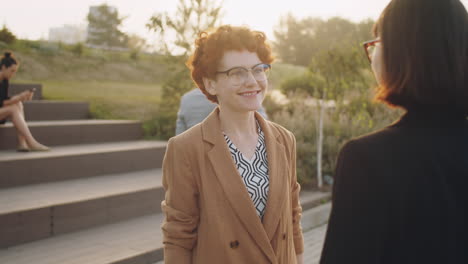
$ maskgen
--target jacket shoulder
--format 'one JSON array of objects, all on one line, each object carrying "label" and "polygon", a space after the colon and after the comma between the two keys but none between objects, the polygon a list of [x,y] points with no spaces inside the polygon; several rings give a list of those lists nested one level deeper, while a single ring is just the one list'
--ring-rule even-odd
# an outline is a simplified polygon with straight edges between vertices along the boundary
[{"label": "jacket shoulder", "polygon": [[391,164],[395,164],[405,156],[407,151],[401,141],[402,133],[397,129],[391,127],[387,127],[378,131],[360,136],[347,141],[342,147],[339,152],[337,163],[336,173],[340,174],[340,171],[347,174],[353,174],[352,171],[358,171],[361,173],[353,173],[355,174],[354,178],[359,177],[376,177],[377,174],[367,175],[364,171],[382,172],[377,175],[386,174],[389,170],[381,171],[385,168],[396,168]]},{"label": "jacket shoulder", "polygon": [[180,146],[184,148],[185,149],[190,148],[190,146],[196,145],[192,143],[196,142],[201,141],[202,137],[201,124],[198,124],[178,135],[171,138],[170,138],[169,142],[176,146]]},{"label": "jacket shoulder", "polygon": [[343,146],[343,150],[358,150],[361,152],[372,152],[375,150],[381,151],[382,149],[386,149],[390,147],[395,148],[401,144],[401,139],[402,133],[396,128],[391,127],[387,127],[380,130],[367,134],[354,138],[350,140]]},{"label": "jacket shoulder", "polygon": [[280,125],[271,121],[267,121],[268,126],[274,131],[274,133],[278,134],[282,139],[286,141],[285,143],[290,143],[292,144],[294,140],[295,142],[295,138],[294,134],[287,129]]}]

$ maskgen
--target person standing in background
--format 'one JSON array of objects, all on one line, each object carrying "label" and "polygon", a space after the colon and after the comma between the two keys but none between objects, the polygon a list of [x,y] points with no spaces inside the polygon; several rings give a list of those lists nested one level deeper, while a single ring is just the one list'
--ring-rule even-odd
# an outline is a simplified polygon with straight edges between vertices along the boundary
[{"label": "person standing in background", "polygon": [[[206,98],[206,97],[199,88],[196,88],[184,94],[181,98],[180,106],[177,117],[176,130],[176,135],[180,134],[197,124],[201,122],[215,109],[217,105]],[[263,106],[257,111],[267,120],[267,115]]]}]

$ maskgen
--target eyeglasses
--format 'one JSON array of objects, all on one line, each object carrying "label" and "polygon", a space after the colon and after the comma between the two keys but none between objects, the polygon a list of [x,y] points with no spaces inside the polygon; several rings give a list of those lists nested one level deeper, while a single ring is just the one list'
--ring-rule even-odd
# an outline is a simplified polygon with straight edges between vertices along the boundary
[{"label": "eyeglasses", "polygon": [[367,41],[363,43],[363,46],[365,50],[367,57],[370,63],[372,63],[372,57],[375,51],[376,47],[380,46],[381,42],[380,38],[375,40]]},{"label": "eyeglasses", "polygon": [[235,86],[239,86],[243,84],[247,81],[249,73],[250,71],[256,81],[262,82],[267,80],[268,78],[271,67],[272,66],[268,64],[261,63],[256,65],[249,69],[242,67],[235,67],[225,71],[219,71],[215,73],[220,74],[226,74],[230,82]]}]

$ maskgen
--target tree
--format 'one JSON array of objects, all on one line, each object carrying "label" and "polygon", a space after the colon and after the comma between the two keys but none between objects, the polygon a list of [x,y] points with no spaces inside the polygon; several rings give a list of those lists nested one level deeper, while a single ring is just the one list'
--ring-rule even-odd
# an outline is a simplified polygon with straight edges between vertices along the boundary
[{"label": "tree", "polygon": [[222,7],[222,3],[214,0],[180,0],[175,15],[170,15],[167,13],[158,13],[152,16],[147,24],[148,29],[156,33],[159,38],[159,48],[166,56],[166,62],[170,73],[164,81],[162,88],[161,101],[159,115],[154,119],[157,136],[163,138],[168,138],[174,135],[175,131],[175,126],[180,98],[183,94],[193,88],[193,83],[185,64],[194,42],[199,33],[219,25]]},{"label": "tree", "polygon": [[303,20],[297,20],[292,14],[288,14],[285,16],[280,18],[279,24],[274,31],[276,41],[273,44],[274,48],[283,62],[293,64],[295,65],[308,66],[313,56],[317,49],[316,42],[314,42],[315,35],[314,30],[320,27],[323,23],[322,19],[312,18],[307,18]]},{"label": "tree", "polygon": [[360,43],[371,38],[372,20],[366,20],[359,23],[354,23],[348,20],[337,17],[326,20],[310,17],[302,19],[297,19],[290,14],[280,19],[280,23],[274,33],[276,40],[274,44],[274,48],[282,61],[297,65],[308,66],[308,71],[302,75],[288,80],[281,85],[281,89],[285,92],[292,92],[299,91],[304,92],[309,96],[309,100],[315,108],[316,134],[316,148],[317,178],[318,186],[322,188],[322,157],[324,152],[323,145],[327,135],[324,134],[324,120],[327,113],[328,104],[332,102],[335,106],[335,113],[340,113],[339,108],[346,107],[344,103],[346,94],[358,94],[363,101],[368,102],[367,89],[371,86],[365,69],[369,66],[362,52]]},{"label": "tree", "polygon": [[146,49],[148,46],[146,41],[147,40],[135,34],[131,34],[128,38],[127,44],[128,46],[131,50],[135,50],[139,52]]},{"label": "tree", "polygon": [[143,50],[145,50],[148,46],[145,39],[135,34],[133,34],[128,37],[128,44],[127,42],[128,47],[130,50],[130,58],[133,60],[137,61],[139,58],[139,53]]},{"label": "tree", "polygon": [[[167,13],[158,13],[153,15],[147,25],[148,28],[159,35],[160,43],[160,50],[170,55],[179,54],[187,55],[190,51],[194,41],[199,33],[203,31],[214,27],[218,25],[220,21],[222,6],[222,2],[218,2],[214,0],[179,0],[176,14],[172,15],[172,16]],[[170,41],[171,36],[175,39]]]},{"label": "tree", "polygon": [[338,49],[350,49],[371,38],[371,29],[373,24],[373,20],[366,20],[360,23],[354,23],[348,20],[342,18],[336,17],[326,20],[310,17],[300,20],[289,14],[281,18],[278,26],[274,33],[276,40],[274,43],[274,48],[283,62],[303,66],[308,66],[313,58],[323,51]]},{"label": "tree", "polygon": [[87,19],[89,23],[88,28],[88,32],[87,43],[92,45],[103,46],[108,48],[117,47],[123,48],[127,47],[128,38],[126,34],[122,32],[119,28],[126,17],[120,17],[117,9],[106,4],[103,4],[95,7],[91,7]]},{"label": "tree", "polygon": [[[357,80],[365,80],[361,75],[362,64],[356,49],[348,52],[338,49],[323,52],[313,59],[308,69],[313,73],[323,77],[316,84],[315,97],[320,99],[316,105],[317,109],[316,113],[317,143],[317,180],[319,189],[323,186],[322,167],[324,132],[323,124],[326,107],[326,101],[333,100],[335,104],[343,100],[345,92],[350,89]],[[368,87],[366,83],[363,87]]]},{"label": "tree", "polygon": [[16,41],[16,36],[4,25],[2,29],[0,31],[0,41],[1,41],[7,44],[11,44]]},{"label": "tree", "polygon": [[81,57],[83,55],[85,46],[80,42],[81,43],[77,43],[72,46],[71,51],[73,54],[79,57]]},{"label": "tree", "polygon": [[[368,65],[365,57],[360,51],[359,47],[352,49],[337,48],[330,50],[325,50],[315,55],[310,64],[307,72],[300,76],[288,80],[282,83],[281,88],[285,93],[294,92],[301,92],[308,95],[308,100],[310,105],[315,108],[316,148],[316,173],[318,186],[320,189],[323,185],[322,168],[322,160],[324,151],[323,147],[326,136],[324,133],[324,122],[325,116],[329,109],[333,109],[336,114],[340,112],[338,108],[342,107],[346,107],[345,98],[347,94],[355,92],[366,95],[367,88],[371,86],[363,69]],[[333,108],[329,107],[333,104]]]}]

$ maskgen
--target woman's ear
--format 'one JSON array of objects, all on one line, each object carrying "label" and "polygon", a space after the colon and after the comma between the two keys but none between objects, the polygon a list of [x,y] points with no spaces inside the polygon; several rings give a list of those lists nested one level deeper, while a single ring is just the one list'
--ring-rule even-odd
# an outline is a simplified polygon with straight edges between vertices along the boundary
[{"label": "woman's ear", "polygon": [[210,94],[214,96],[217,94],[216,88],[215,85],[215,81],[211,79],[207,78],[203,78],[203,81],[206,91]]}]

